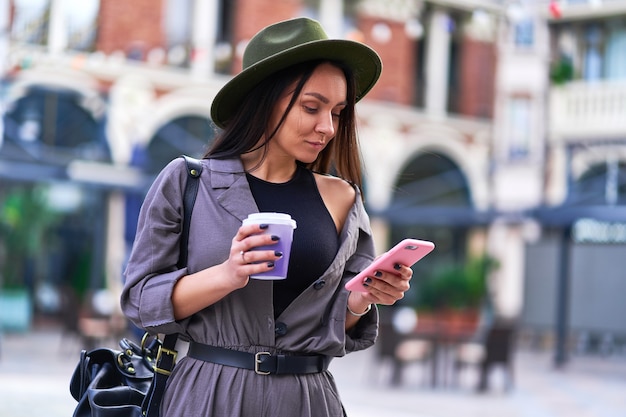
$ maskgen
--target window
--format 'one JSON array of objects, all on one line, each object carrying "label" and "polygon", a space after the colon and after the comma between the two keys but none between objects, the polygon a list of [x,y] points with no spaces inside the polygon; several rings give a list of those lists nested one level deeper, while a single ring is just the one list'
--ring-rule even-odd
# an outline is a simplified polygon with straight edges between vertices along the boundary
[{"label": "window", "polygon": [[603,34],[601,29],[596,24],[587,28],[586,29],[584,35],[584,45],[583,68],[583,78],[588,81],[599,80],[603,78],[603,61],[602,57],[603,43]]},{"label": "window", "polygon": [[617,204],[622,205],[626,203],[626,164],[609,157],[605,164],[598,164],[591,167],[578,179],[573,183],[568,200],[574,204],[599,205],[613,205]]},{"label": "window", "polygon": [[192,0],[167,0],[165,8],[164,23],[166,39],[166,43],[168,50],[168,63],[173,66],[188,67],[190,58],[189,53],[192,42],[193,12],[193,4]]},{"label": "window", "polygon": [[514,42],[517,47],[524,48],[529,48],[533,46],[534,42],[534,22],[530,19],[526,18],[514,24]]},{"label": "window", "polygon": [[47,0],[14,0],[14,12],[11,30],[11,37],[13,41],[43,45],[47,43],[49,16],[49,8]]},{"label": "window", "polygon": [[505,131],[506,157],[509,161],[513,161],[527,158],[530,151],[531,123],[531,115],[530,110],[531,106],[531,102],[529,97],[522,96],[510,97],[506,110],[505,121]]},{"label": "window", "polygon": [[95,50],[97,29],[98,25],[98,14],[101,3],[97,0],[66,0],[62,3],[64,8],[63,13],[67,31],[67,47],[74,50],[90,52]]},{"label": "window", "polygon": [[[62,21],[62,26],[66,32],[68,49],[83,51],[94,51],[97,31],[97,21],[99,9],[99,0],[65,0],[58,16]],[[52,10],[48,0],[15,0],[14,5],[14,12],[11,30],[11,37],[13,41],[33,44],[44,45],[48,44],[48,35]]]},{"label": "window", "polygon": [[626,49],[626,26],[623,20],[615,20],[609,22],[608,38],[605,52],[606,64],[606,75],[608,79],[626,79],[626,58],[624,52]]},{"label": "window", "polygon": [[99,0],[65,0],[63,4],[64,8],[63,12],[68,33],[68,49],[74,50],[91,52],[95,50],[99,9]]},{"label": "window", "polygon": [[32,87],[26,95],[11,103],[4,116],[4,144],[0,151],[11,159],[30,159],[65,162],[78,158],[99,161],[110,161],[108,145],[103,135],[102,120],[89,108],[85,106],[86,98],[73,90],[58,90],[39,87]]}]

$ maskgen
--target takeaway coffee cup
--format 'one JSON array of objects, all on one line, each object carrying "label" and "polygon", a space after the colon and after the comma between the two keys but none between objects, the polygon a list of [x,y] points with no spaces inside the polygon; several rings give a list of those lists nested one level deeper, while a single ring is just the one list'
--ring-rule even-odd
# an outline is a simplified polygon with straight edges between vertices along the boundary
[{"label": "takeaway coffee cup", "polygon": [[288,268],[291,246],[293,238],[293,232],[296,227],[296,222],[288,214],[268,212],[262,213],[254,213],[249,215],[243,222],[244,225],[253,224],[267,224],[268,228],[264,230],[264,234],[276,235],[281,239],[275,244],[257,247],[252,250],[268,250],[281,251],[284,255],[275,261],[275,265],[272,270],[259,274],[251,275],[250,278],[269,280],[278,280],[286,278]]}]

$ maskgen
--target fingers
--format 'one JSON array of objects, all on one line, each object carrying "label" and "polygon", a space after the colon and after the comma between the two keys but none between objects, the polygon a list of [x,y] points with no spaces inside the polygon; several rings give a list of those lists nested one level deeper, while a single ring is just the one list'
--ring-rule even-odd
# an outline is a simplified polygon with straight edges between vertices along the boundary
[{"label": "fingers", "polygon": [[283,256],[282,252],[270,248],[279,241],[279,237],[264,233],[268,226],[264,224],[252,224],[240,227],[237,233],[232,240],[228,263],[231,269],[240,280],[245,279],[252,275],[268,271],[274,268],[274,262]]},{"label": "fingers", "polygon": [[247,225],[242,225],[238,230],[236,234],[233,239],[233,243],[238,242],[243,242],[247,238],[253,236],[268,236],[264,234],[264,233],[268,226],[267,224],[251,224]]},{"label": "fingers", "polygon": [[272,249],[272,245],[275,245],[280,240],[279,236],[262,233],[267,227],[267,225],[247,225],[240,228],[237,234],[233,239],[231,247],[231,252],[238,252],[242,264],[253,264],[265,261],[273,261],[283,256],[282,252]]},{"label": "fingers", "polygon": [[410,281],[413,272],[411,268],[401,265],[396,265],[395,272],[377,271],[375,275],[366,279],[365,283],[371,295],[376,299],[375,302],[381,304],[390,305],[403,298],[405,292],[409,290],[410,286]]},{"label": "fingers", "polygon": [[260,250],[240,251],[239,254],[240,260],[242,265],[250,265],[257,264],[265,262],[270,263],[282,257],[283,253],[282,252],[269,249],[270,250]]}]

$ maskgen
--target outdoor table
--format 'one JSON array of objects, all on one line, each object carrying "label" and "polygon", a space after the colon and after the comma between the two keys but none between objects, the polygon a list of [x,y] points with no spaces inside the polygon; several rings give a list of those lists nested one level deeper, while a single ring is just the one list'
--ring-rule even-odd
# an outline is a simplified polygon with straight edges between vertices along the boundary
[{"label": "outdoor table", "polygon": [[411,336],[415,338],[429,341],[432,346],[431,371],[431,386],[436,387],[440,386],[440,382],[439,378],[442,373],[445,376],[450,366],[450,353],[449,351],[463,343],[470,341],[475,334],[477,327],[477,321],[473,314],[464,315],[432,314],[427,314],[423,313],[418,315],[417,324]]}]

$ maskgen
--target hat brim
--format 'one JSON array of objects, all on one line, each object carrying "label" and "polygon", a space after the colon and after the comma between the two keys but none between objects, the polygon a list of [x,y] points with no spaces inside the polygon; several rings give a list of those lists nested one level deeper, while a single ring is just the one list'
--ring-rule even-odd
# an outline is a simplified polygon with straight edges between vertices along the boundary
[{"label": "hat brim", "polygon": [[261,81],[276,72],[299,63],[321,59],[341,62],[351,68],[355,76],[357,89],[356,94],[356,101],[362,99],[375,85],[382,71],[382,63],[377,53],[365,44],[353,41],[337,39],[327,39],[306,43],[287,49],[258,62],[242,71],[225,84],[214,98],[211,109],[211,116],[214,123],[219,127],[223,128],[226,122],[234,113],[236,109],[247,94]]}]

